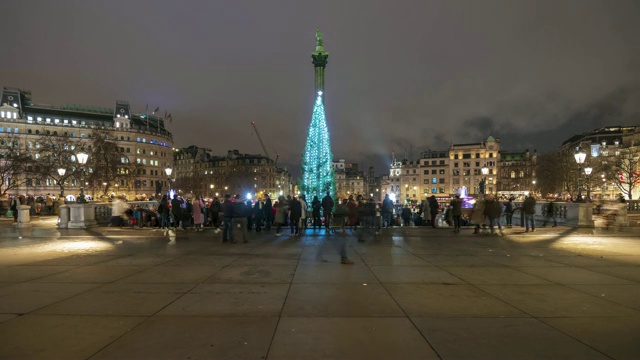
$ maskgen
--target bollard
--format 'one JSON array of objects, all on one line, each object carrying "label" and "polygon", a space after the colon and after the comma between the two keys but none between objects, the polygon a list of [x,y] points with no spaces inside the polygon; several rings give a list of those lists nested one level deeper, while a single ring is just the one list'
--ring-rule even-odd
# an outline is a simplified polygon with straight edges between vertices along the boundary
[{"label": "bollard", "polygon": [[20,227],[26,227],[31,226],[30,221],[30,208],[32,208],[28,205],[19,205],[18,208],[18,213],[17,226]]},{"label": "bollard", "polygon": [[68,228],[68,224],[70,219],[70,210],[68,206],[66,205],[61,205],[57,208],[59,209],[58,228]]}]

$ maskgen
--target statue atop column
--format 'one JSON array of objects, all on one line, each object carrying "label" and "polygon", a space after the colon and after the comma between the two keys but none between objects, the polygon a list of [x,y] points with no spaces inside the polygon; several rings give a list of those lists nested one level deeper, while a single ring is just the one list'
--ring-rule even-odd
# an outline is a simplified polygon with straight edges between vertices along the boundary
[{"label": "statue atop column", "polygon": [[323,42],[322,33],[319,28],[317,28],[316,35],[316,39],[317,47],[323,47]]}]

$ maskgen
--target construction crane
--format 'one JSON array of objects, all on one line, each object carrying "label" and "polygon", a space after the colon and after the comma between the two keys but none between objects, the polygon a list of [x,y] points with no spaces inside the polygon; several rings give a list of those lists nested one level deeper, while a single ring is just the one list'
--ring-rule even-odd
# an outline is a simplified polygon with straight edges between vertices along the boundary
[{"label": "construction crane", "polygon": [[[255,121],[250,123],[253,127],[255,131],[259,141],[262,147],[264,153],[267,158],[270,159],[270,156],[266,147],[261,137],[256,124]],[[277,158],[276,161],[277,163]]]}]

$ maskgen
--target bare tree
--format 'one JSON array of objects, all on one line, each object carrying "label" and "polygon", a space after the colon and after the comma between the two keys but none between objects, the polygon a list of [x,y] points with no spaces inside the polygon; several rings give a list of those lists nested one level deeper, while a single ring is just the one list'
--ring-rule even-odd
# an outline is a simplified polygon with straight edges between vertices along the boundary
[{"label": "bare tree", "polygon": [[142,166],[131,161],[129,157],[125,155],[123,149],[118,146],[109,130],[98,130],[93,132],[90,145],[90,156],[87,164],[89,171],[87,179],[92,190],[97,190],[105,197],[110,189],[122,181],[131,185]]},{"label": "bare tree", "polygon": [[35,150],[35,158],[37,165],[34,171],[42,178],[51,178],[57,183],[60,189],[60,196],[64,198],[64,186],[66,181],[71,178],[76,178],[79,182],[80,178],[80,170],[76,161],[75,154],[80,151],[80,146],[81,140],[70,136],[66,134],[60,135],[42,135],[33,142],[29,140],[26,145],[31,151]]},{"label": "bare tree", "polygon": [[628,199],[632,199],[634,189],[640,184],[640,171],[638,168],[640,153],[640,148],[632,143],[623,143],[621,147],[611,156],[602,159],[601,162],[602,171],[609,180],[610,178],[623,195]]},{"label": "bare tree", "polygon": [[0,196],[4,196],[11,191],[19,188],[26,184],[31,177],[28,170],[32,163],[32,160],[20,142],[21,140],[16,134],[8,133],[0,135]]},{"label": "bare tree", "polygon": [[570,156],[568,151],[560,150],[543,154],[539,154],[536,166],[537,186],[542,194],[556,194],[566,192],[572,193],[574,189],[572,185],[575,183],[576,163],[570,163]]}]

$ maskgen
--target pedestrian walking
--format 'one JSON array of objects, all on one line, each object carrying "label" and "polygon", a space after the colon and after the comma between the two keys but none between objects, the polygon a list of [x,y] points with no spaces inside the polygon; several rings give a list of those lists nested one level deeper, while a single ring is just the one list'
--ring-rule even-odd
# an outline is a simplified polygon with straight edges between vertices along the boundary
[{"label": "pedestrian walking", "polygon": [[331,196],[329,192],[327,190],[326,195],[322,200],[322,204],[321,202],[325,224],[325,228],[328,232],[331,229],[332,213],[334,205],[334,201]]},{"label": "pedestrian walking", "polygon": [[430,213],[431,226],[436,229],[436,215],[438,214],[439,206],[439,205],[435,196],[431,195],[428,200],[429,207]]},{"label": "pedestrian walking", "polygon": [[234,241],[233,234],[233,230],[232,223],[234,208],[231,198],[230,194],[225,194],[224,198],[224,202],[222,203],[223,223],[223,231],[222,242],[230,242]]},{"label": "pedestrian walking", "polygon": [[315,195],[313,199],[311,204],[312,210],[312,217],[313,229],[315,232],[316,228],[321,229],[321,210],[322,206],[321,205],[321,201],[319,200],[317,195]]},{"label": "pedestrian walking", "polygon": [[484,228],[485,226],[485,217],[484,208],[485,202],[482,196],[475,200],[476,201],[473,208],[471,217],[471,221],[475,224],[473,233],[476,234],[480,233],[481,227]]},{"label": "pedestrian walking", "polygon": [[211,222],[215,233],[218,234],[220,231],[219,227],[220,225],[220,214],[222,211],[222,205],[218,197],[214,197],[212,202],[210,205],[208,213],[210,214]]},{"label": "pedestrian walking", "polygon": [[273,206],[272,201],[269,195],[270,194],[265,194],[264,214],[265,222],[265,230],[269,232],[274,221]]},{"label": "pedestrian walking", "polygon": [[545,218],[542,225],[544,228],[549,220],[549,223],[552,219],[553,223],[553,227],[557,227],[557,222],[555,212],[556,214],[556,209],[555,200],[551,200],[547,205],[545,209]]},{"label": "pedestrian walking", "polygon": [[[176,194],[171,201],[171,215],[173,218],[173,227],[177,229],[178,228],[180,227],[182,220],[183,216],[182,214],[183,210],[182,206],[182,202],[178,195]],[[186,210],[186,205],[185,208]]]},{"label": "pedestrian walking", "polygon": [[384,201],[383,199],[381,213],[382,215],[383,227],[387,228],[392,226],[393,204],[389,196],[389,194],[385,194]]},{"label": "pedestrian walking", "polygon": [[506,224],[507,227],[510,228],[512,227],[512,221],[514,210],[513,202],[514,198],[510,197],[507,202],[504,203],[504,209]]},{"label": "pedestrian walking", "polygon": [[308,211],[308,205],[306,201],[306,196],[302,193],[298,198],[299,203],[300,201],[302,212],[300,220],[300,230],[304,232],[307,228],[307,222],[309,212]]},{"label": "pedestrian walking", "polygon": [[526,230],[524,232],[529,232],[530,228],[532,232],[535,231],[535,214],[536,200],[531,194],[524,199],[522,212],[524,217]]},{"label": "pedestrian walking", "polygon": [[265,213],[265,203],[263,199],[264,198],[258,198],[255,204],[254,205],[253,210],[255,222],[255,228],[256,232],[261,232],[265,216],[264,211]]},{"label": "pedestrian walking", "polygon": [[462,205],[462,201],[459,194],[456,194],[450,203],[452,217],[454,228],[453,233],[459,233],[461,228]]},{"label": "pedestrian walking", "polygon": [[286,199],[282,194],[278,199],[274,205],[275,213],[274,219],[274,223],[276,226],[276,236],[282,235],[281,231],[282,227],[285,223],[288,211]]},{"label": "pedestrian walking", "polygon": [[[235,197],[235,201],[233,202],[232,221],[231,226],[237,230],[239,230],[241,234],[241,243],[248,243],[247,214],[247,208],[245,203],[241,199],[240,195],[236,194]],[[232,240],[235,244],[238,241]]]},{"label": "pedestrian walking", "polygon": [[300,222],[302,214],[302,205],[298,198],[299,197],[293,197],[289,202],[289,209],[288,213],[290,221],[291,236],[298,236],[300,229]]},{"label": "pedestrian walking", "polygon": [[484,212],[485,218],[489,219],[489,225],[490,231],[493,235],[495,233],[494,228],[496,224],[498,228],[501,235],[503,231],[499,220],[501,215],[502,209],[501,205],[493,195],[494,194],[487,194],[485,201]]},{"label": "pedestrian walking", "polygon": [[192,204],[193,219],[195,228],[198,232],[204,230],[203,226],[205,215],[205,211],[206,207],[200,196],[196,196],[196,197]]}]

